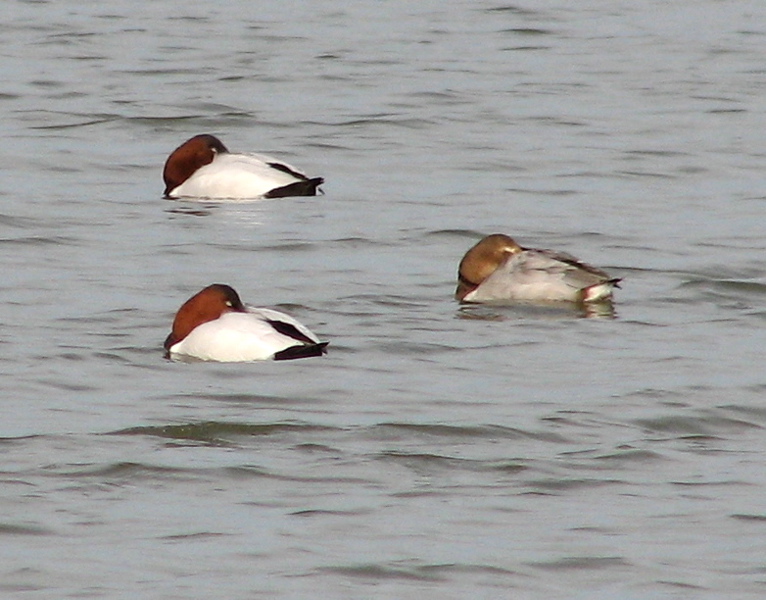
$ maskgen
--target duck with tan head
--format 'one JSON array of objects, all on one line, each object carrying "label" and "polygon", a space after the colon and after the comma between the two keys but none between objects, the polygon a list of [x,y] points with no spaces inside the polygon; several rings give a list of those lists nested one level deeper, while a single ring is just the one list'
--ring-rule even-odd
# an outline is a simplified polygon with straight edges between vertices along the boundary
[{"label": "duck with tan head", "polygon": [[587,303],[611,301],[614,287],[619,287],[620,279],[612,277],[600,269],[587,264],[566,253],[549,250],[523,248],[509,236],[502,234],[492,234],[482,239],[465,254],[459,265],[456,299],[463,303],[532,302],[564,302]]}]

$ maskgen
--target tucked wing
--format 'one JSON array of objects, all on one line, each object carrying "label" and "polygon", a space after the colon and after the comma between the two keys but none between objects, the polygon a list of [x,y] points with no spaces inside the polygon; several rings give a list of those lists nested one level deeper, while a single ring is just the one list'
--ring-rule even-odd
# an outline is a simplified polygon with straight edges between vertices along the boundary
[{"label": "tucked wing", "polygon": [[272,309],[262,308],[250,308],[249,310],[265,318],[270,325],[282,335],[292,339],[294,344],[274,354],[274,360],[290,360],[321,356],[326,353],[327,342],[320,342],[316,335],[301,323],[288,315]]},{"label": "tucked wing", "polygon": [[466,299],[475,302],[501,300],[536,301],[582,301],[582,290],[609,282],[610,278],[605,272],[584,263],[569,254],[546,250],[526,250],[510,257],[495,271]]},{"label": "tucked wing", "polygon": [[306,343],[319,343],[318,337],[304,325],[292,317],[275,309],[247,307],[250,314],[256,314],[270,323],[272,327],[282,334],[291,338],[297,342]]}]

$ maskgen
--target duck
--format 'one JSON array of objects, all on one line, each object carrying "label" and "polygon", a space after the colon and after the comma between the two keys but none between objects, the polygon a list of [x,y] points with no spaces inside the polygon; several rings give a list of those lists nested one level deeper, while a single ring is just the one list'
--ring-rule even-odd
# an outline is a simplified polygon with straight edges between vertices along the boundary
[{"label": "duck", "polygon": [[216,283],[206,287],[187,300],[180,308],[174,318],[171,332],[164,341],[165,356],[170,359],[189,358],[205,361],[230,362],[240,362],[266,360],[287,360],[323,356],[329,342],[322,342],[306,327],[288,315],[272,309],[245,306],[236,291],[229,285]]},{"label": "duck", "polygon": [[482,239],[466,252],[459,265],[456,299],[462,303],[523,302],[570,302],[582,304],[612,301],[614,287],[618,289],[621,279],[612,277],[602,270],[585,263],[567,253],[544,249],[533,249],[522,247],[512,238],[504,234],[491,234]]},{"label": "duck", "polygon": [[295,196],[315,196],[319,187],[325,180],[321,177],[310,178],[291,165],[265,155],[231,153],[215,135],[201,134],[188,139],[171,153],[165,162],[163,176],[165,185],[164,196],[169,199],[183,198],[232,199],[276,198]]}]

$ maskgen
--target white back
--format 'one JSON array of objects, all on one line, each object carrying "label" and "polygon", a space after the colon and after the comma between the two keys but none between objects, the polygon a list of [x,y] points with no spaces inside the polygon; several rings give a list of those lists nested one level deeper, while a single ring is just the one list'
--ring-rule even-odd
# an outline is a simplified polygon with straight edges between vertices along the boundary
[{"label": "white back", "polygon": [[276,353],[302,343],[277,331],[266,319],[278,320],[289,323],[314,340],[318,340],[309,330],[287,315],[268,309],[250,309],[247,313],[233,312],[225,313],[218,318],[198,326],[183,340],[171,348],[172,353],[191,356],[204,360],[231,362],[263,360],[271,359]]},{"label": "white back", "polygon": [[225,153],[217,155],[211,163],[200,168],[182,184],[171,191],[170,195],[176,197],[227,198],[259,198],[276,188],[291,184],[300,180],[288,173],[270,166],[268,162],[277,162],[297,171],[285,163],[264,155],[254,154],[239,154]]}]

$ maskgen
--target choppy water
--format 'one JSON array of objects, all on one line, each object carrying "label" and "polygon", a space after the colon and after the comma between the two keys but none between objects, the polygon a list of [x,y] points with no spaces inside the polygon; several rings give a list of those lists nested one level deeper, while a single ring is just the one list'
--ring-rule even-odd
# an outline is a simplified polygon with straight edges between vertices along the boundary
[{"label": "choppy water", "polygon": [[[766,378],[762,370],[766,289],[764,164],[766,7],[761,1],[517,3],[488,2],[154,3],[9,1],[0,31],[3,131],[0,191],[2,424],[0,428],[0,595],[23,598],[762,598],[766,592]],[[584,319],[574,313],[514,308],[460,308],[452,299],[458,260],[482,234],[508,232],[525,244],[566,250],[623,278],[615,319]],[[161,345],[180,302],[212,281],[230,283],[248,303],[282,307],[332,343],[327,358],[288,363],[180,364],[163,360]],[[325,196],[240,204],[163,201],[160,168],[170,150],[200,132],[217,133],[232,150],[269,152],[327,179]]]}]

